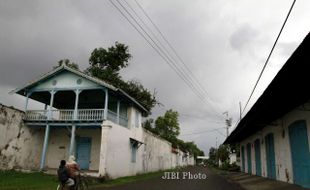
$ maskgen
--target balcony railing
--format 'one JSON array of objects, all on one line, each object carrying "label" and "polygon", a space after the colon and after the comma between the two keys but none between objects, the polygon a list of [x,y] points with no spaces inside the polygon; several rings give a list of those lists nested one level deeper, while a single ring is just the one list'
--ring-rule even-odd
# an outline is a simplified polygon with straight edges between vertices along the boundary
[{"label": "balcony railing", "polygon": [[[51,110],[51,112],[48,110],[30,110],[26,111],[25,120],[30,121],[44,121],[48,120],[59,121],[70,121],[74,120],[81,121],[97,121],[104,120],[104,109],[78,109],[75,117],[75,111],[73,110],[65,109],[61,109],[59,110]],[[107,119],[115,123],[117,123],[117,113],[116,113],[112,111],[108,110],[108,114]],[[119,118],[119,124],[123,126],[127,127],[128,121],[129,120],[125,117],[121,116]]]},{"label": "balcony railing", "polygon": [[77,119],[80,120],[103,120],[104,118],[104,109],[79,109],[77,115]]},{"label": "balcony railing", "polygon": [[47,120],[48,116],[48,110],[33,110],[29,111],[26,111],[25,120]]}]

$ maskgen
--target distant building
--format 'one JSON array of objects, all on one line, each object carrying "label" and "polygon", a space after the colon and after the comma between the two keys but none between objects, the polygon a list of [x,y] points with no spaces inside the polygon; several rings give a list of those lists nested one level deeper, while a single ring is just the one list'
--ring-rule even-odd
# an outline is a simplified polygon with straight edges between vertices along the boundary
[{"label": "distant building", "polygon": [[[0,123],[0,140],[0,165],[0,169],[9,169],[13,168],[51,170],[58,168],[59,161],[67,158],[71,155],[75,155],[78,163],[82,169],[95,176],[108,177],[112,178],[165,169],[192,164],[194,164],[194,158],[190,155],[179,150],[172,150],[171,143],[145,130],[141,125],[143,115],[147,114],[147,110],[125,92],[110,85],[101,80],[89,76],[81,72],[63,65],[18,89],[12,91],[26,97],[25,112],[16,112],[5,106],[0,107],[7,113],[0,112],[0,119],[2,116],[4,122]],[[42,109],[36,110],[28,109],[31,105],[30,99],[42,103]]]},{"label": "distant building", "polygon": [[230,135],[225,141],[225,143],[240,143],[241,167],[244,172],[273,179],[301,185],[301,186],[310,188],[310,154],[309,150],[310,132],[310,92],[309,88],[310,80],[310,36],[309,34],[291,56],[264,92]]}]

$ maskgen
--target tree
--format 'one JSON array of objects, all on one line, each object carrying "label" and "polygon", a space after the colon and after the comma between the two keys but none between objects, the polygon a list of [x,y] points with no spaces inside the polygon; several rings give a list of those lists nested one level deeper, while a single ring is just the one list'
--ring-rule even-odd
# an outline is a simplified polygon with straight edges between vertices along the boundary
[{"label": "tree", "polygon": [[194,157],[196,160],[197,156],[204,156],[204,152],[199,149],[196,144],[192,141],[190,142],[185,142],[185,146],[187,151],[191,153],[191,154],[195,156]]},{"label": "tree", "polygon": [[166,112],[164,116],[162,116],[158,117],[155,122],[155,129],[158,134],[162,137],[168,140],[168,141],[172,141],[176,139],[180,132],[180,129],[178,121],[178,112],[171,109],[167,111]]},{"label": "tree", "polygon": [[122,89],[137,100],[139,102],[148,110],[150,110],[158,103],[155,96],[155,93],[151,94],[151,92],[147,89],[139,82],[135,80],[131,80],[121,86]]},{"label": "tree", "polygon": [[216,165],[217,163],[217,149],[213,147],[212,146],[209,150],[209,159],[212,164]]},{"label": "tree", "polygon": [[221,146],[220,144],[217,154],[217,158],[223,162],[227,161],[229,158],[230,151],[229,150],[229,146],[227,145],[222,144]]},{"label": "tree", "polygon": [[58,61],[58,65],[54,67],[54,69],[58,67],[63,65],[63,64],[69,67],[74,69],[79,70],[79,68],[78,64],[75,63],[70,61],[69,59],[63,59]]},{"label": "tree", "polygon": [[111,71],[116,72],[120,71],[121,68],[124,68],[128,66],[128,62],[132,56],[129,52],[128,48],[129,47],[125,45],[117,42],[115,42],[115,46],[112,46],[108,48],[108,50],[105,49],[101,47],[102,48],[95,48],[91,54],[90,59],[89,57],[89,62],[92,66],[100,68],[104,70],[106,70],[106,69]]},{"label": "tree", "polygon": [[153,126],[154,120],[151,118],[146,120],[142,123],[142,127],[143,127],[148,130],[156,134],[155,128]]},{"label": "tree", "polygon": [[133,80],[127,82],[123,80],[119,73],[121,69],[125,68],[129,65],[129,61],[132,57],[127,46],[121,43],[115,42],[115,45],[110,47],[107,49],[102,48],[98,48],[94,49],[90,56],[89,61],[90,66],[86,69],[86,73],[90,75],[98,78],[114,86],[123,90],[135,99],[150,112],[153,107],[158,103],[155,97],[155,94],[151,94],[151,92],[145,88],[142,84],[138,82]]},{"label": "tree", "polygon": [[178,112],[171,109],[164,114],[164,116],[159,116],[155,121],[155,128],[154,125],[154,120],[152,119],[148,119],[144,121],[143,126],[144,128],[165,139],[171,142],[173,148],[177,148],[183,151],[183,152],[187,152],[194,156],[195,160],[198,156],[204,156],[204,152],[198,148],[196,144],[192,141],[193,142],[185,142],[182,140],[177,138],[180,132],[180,129],[178,121]]},{"label": "tree", "polygon": [[115,46],[110,46],[107,50],[101,47],[99,48],[95,48],[91,54],[89,61],[90,67],[86,70],[88,74],[103,80],[119,88],[125,84],[120,75],[119,76],[119,71],[123,68],[127,67],[130,64],[128,63],[131,58],[132,57],[130,53],[129,54],[128,46],[125,45],[117,42],[115,42]]}]

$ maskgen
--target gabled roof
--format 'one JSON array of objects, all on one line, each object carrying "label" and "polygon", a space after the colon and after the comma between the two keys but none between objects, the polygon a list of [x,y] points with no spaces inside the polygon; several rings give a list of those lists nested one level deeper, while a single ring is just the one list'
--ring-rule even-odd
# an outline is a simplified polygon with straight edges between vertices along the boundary
[{"label": "gabled roof", "polygon": [[56,68],[45,74],[34,80],[29,82],[21,87],[11,91],[10,94],[16,93],[21,95],[24,96],[26,95],[26,91],[39,83],[48,79],[65,70],[69,72],[73,73],[81,77],[89,80],[99,85],[109,89],[120,94],[124,96],[133,103],[139,108],[146,113],[149,111],[145,108],[137,101],[132,97],[122,90],[111,85],[97,78],[88,75],[78,70],[74,69],[71,68],[63,64],[63,65]]},{"label": "gabled roof", "polygon": [[239,123],[234,131],[227,138],[224,143],[234,143],[239,142],[260,130],[267,125],[281,117],[295,108],[309,101],[310,97],[309,84],[310,86],[310,32],[291,56],[269,85],[264,92],[244,117]]}]

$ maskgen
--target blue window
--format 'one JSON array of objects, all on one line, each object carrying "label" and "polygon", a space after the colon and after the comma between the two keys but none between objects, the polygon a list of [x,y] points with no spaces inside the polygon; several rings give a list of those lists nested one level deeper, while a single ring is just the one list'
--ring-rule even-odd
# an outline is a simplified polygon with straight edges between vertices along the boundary
[{"label": "blue window", "polygon": [[131,143],[131,162],[135,163],[136,162],[136,158],[137,150],[138,148],[136,143]]},{"label": "blue window", "polygon": [[135,113],[135,126],[138,127],[140,126],[139,119],[139,113],[137,110]]}]

